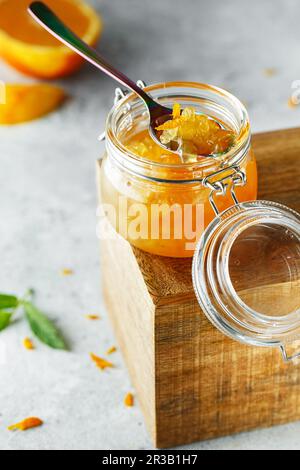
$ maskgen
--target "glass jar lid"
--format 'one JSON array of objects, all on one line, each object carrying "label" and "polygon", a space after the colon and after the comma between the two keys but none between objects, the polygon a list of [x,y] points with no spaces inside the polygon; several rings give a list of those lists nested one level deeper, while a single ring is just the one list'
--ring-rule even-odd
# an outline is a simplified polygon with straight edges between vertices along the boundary
[{"label": "glass jar lid", "polygon": [[235,205],[215,217],[199,241],[194,255],[192,273],[195,292],[201,308],[211,322],[221,331],[232,338],[251,345],[279,346],[286,361],[298,357],[300,352],[288,357],[287,346],[300,339],[300,214],[278,203],[263,201],[254,201]]}]

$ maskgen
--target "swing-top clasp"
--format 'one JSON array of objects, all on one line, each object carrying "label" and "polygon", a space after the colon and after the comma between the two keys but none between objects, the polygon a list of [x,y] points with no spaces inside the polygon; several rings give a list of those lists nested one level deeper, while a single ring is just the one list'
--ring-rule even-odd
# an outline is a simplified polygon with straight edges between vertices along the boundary
[{"label": "swing-top clasp", "polygon": [[239,204],[238,200],[235,193],[235,186],[244,186],[247,180],[245,172],[241,170],[238,166],[231,166],[219,170],[205,177],[202,182],[203,186],[210,189],[211,191],[209,198],[210,203],[216,215],[218,215],[219,211],[214,199],[215,196],[224,196],[226,193],[229,186],[230,186],[230,191],[234,204]]}]

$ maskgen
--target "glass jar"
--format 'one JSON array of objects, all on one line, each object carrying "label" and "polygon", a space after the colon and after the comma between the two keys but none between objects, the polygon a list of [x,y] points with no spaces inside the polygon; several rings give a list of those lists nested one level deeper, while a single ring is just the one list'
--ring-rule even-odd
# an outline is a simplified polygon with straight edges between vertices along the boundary
[{"label": "glass jar", "polygon": [[255,158],[251,149],[251,138],[249,120],[246,110],[239,100],[224,90],[204,84],[185,82],[171,82],[149,86],[144,89],[165,106],[171,107],[176,101],[183,107],[192,106],[200,113],[204,113],[235,132],[237,137],[234,147],[222,155],[203,158],[195,163],[168,163],[142,158],[128,150],[126,143],[129,137],[148,128],[148,114],[142,101],[131,93],[117,100],[108,117],[106,127],[106,150],[101,169],[101,193],[108,217],[116,230],[133,245],[145,251],[158,255],[176,257],[193,257],[196,244],[207,226],[215,218],[215,209],[211,195],[216,183],[223,182],[223,197],[219,204],[220,211],[229,207],[233,204],[231,190],[235,185],[235,194],[239,201],[249,201],[257,198],[257,175]]},{"label": "glass jar", "polygon": [[235,340],[251,345],[280,348],[285,362],[296,360],[300,355],[300,214],[275,202],[263,201],[254,201],[235,205],[217,216],[202,236],[195,251],[192,270],[194,289],[201,308],[208,318],[219,330]]}]

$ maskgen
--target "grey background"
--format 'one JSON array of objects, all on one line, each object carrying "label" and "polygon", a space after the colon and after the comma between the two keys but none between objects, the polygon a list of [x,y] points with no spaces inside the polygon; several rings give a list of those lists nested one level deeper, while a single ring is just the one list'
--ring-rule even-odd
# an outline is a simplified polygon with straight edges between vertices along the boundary
[{"label": "grey background", "polygon": [[[122,398],[132,388],[119,351],[113,358],[117,369],[103,373],[97,370],[87,354],[91,351],[101,354],[115,341],[101,297],[98,241],[96,237],[96,214],[95,161],[103,150],[103,145],[97,142],[97,136],[103,130],[105,116],[111,106],[115,84],[87,65],[79,74],[61,82],[73,97],[62,109],[38,121],[10,128],[0,127],[0,291],[22,294],[29,286],[37,290],[36,302],[54,319],[70,341],[73,352],[68,353],[53,351],[37,343],[36,352],[25,351],[21,343],[28,332],[27,325],[21,320],[0,334],[0,449],[150,449],[151,445],[138,405],[131,409],[125,409]],[[172,0],[94,0],[94,4],[103,15],[104,33],[99,47],[105,56],[135,79],[143,79],[149,83],[167,80],[187,80],[207,82],[226,88],[238,96],[248,106],[254,132],[300,125],[300,109],[290,109],[287,105],[292,81],[300,78],[300,34],[299,25],[300,5],[298,0],[259,1],[231,0],[224,2],[213,0],[176,2]],[[300,448],[300,422],[283,426],[190,445],[186,449],[233,449]],[[29,415],[37,415],[46,421],[44,427],[25,433],[8,433],[6,426]],[[27,79],[0,64],[1,80],[23,81]],[[83,317],[87,313],[100,313],[102,319],[98,322],[90,322]],[[62,277],[59,272],[66,267],[74,268],[74,276]],[[277,72],[273,77],[265,77],[264,68],[275,67]]]}]

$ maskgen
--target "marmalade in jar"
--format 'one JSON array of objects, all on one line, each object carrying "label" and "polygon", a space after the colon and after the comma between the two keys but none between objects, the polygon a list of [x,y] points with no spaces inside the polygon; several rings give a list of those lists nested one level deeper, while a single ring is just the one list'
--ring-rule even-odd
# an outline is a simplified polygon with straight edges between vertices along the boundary
[{"label": "marmalade in jar", "polygon": [[[241,131],[238,127],[230,126],[220,115],[216,117],[207,112],[196,113],[193,107],[176,105],[173,111],[173,119],[168,121],[158,128],[161,141],[167,143],[175,141],[180,144],[179,152],[172,152],[164,148],[154,141],[149,133],[147,116],[142,115],[131,118],[129,108],[127,111],[130,117],[128,121],[123,118],[121,128],[117,135],[116,148],[112,145],[111,134],[107,132],[107,153],[102,164],[101,178],[102,200],[105,204],[108,218],[118,233],[128,240],[135,247],[153,254],[174,257],[192,257],[198,240],[207,226],[216,216],[210,201],[211,188],[203,186],[203,179],[232,165],[232,161],[238,163],[238,168],[247,175],[245,185],[235,186],[235,194],[239,202],[257,199],[257,174],[255,158],[249,145],[250,133],[248,123]],[[234,204],[230,190],[232,181],[228,180],[226,193],[216,196],[215,201],[220,212]],[[239,153],[238,161],[234,156],[236,148]]]}]

